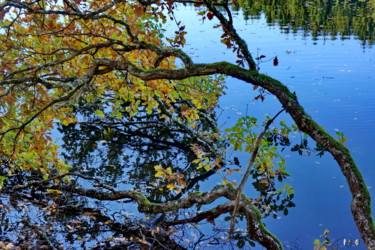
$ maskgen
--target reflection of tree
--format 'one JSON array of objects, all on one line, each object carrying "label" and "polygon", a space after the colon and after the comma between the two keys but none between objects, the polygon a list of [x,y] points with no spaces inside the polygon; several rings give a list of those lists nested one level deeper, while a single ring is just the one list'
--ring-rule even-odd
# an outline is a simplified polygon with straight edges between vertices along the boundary
[{"label": "reflection of tree", "polygon": [[[3,190],[5,194],[16,193],[11,197],[16,203],[12,205],[15,209],[25,202],[30,202],[39,209],[48,211],[39,223],[29,217],[27,210],[20,210],[25,216],[20,234],[25,230],[31,232],[27,239],[16,238],[12,241],[20,246],[33,245],[61,245],[56,241],[51,240],[51,235],[63,236],[67,242],[73,245],[81,239],[90,239],[82,242],[81,247],[100,242],[95,240],[110,232],[117,239],[133,237],[135,240],[118,241],[115,245],[120,248],[143,244],[140,237],[144,237],[144,243],[156,241],[169,248],[182,248],[169,237],[171,227],[180,227],[186,230],[182,235],[192,233],[194,229],[183,226],[187,223],[196,223],[207,218],[218,218],[222,213],[231,212],[236,204],[232,201],[188,219],[180,219],[174,205],[175,199],[181,205],[185,199],[188,207],[193,207],[194,202],[205,204],[213,201],[223,195],[232,200],[236,194],[235,190],[227,187],[219,187],[207,193],[200,193],[204,198],[186,193],[195,194],[192,190],[199,191],[199,182],[204,181],[218,170],[218,166],[211,169],[199,168],[194,162],[197,158],[194,148],[207,152],[206,156],[212,159],[221,158],[221,171],[230,171],[222,158],[228,143],[220,140],[214,135],[218,132],[213,110],[200,109],[185,99],[177,99],[169,106],[160,100],[161,112],[147,112],[145,106],[139,106],[139,111],[131,117],[127,108],[132,104],[126,101],[122,105],[122,120],[112,116],[111,106],[117,101],[113,95],[107,95],[105,101],[99,100],[89,103],[81,100],[74,110],[80,121],[66,126],[58,125],[64,142],[62,155],[73,165],[72,171],[65,175],[71,178],[70,184],[64,187],[59,185],[64,176],[52,176],[45,181],[39,172],[32,175],[17,174],[4,185]],[[255,169],[253,173],[253,185],[263,199],[248,204],[258,207],[265,217],[270,213],[274,215],[279,211],[287,213],[289,207],[295,206],[291,200],[293,196],[284,196],[276,191],[274,180],[262,182],[263,171]],[[142,190],[142,195],[147,195],[147,200],[154,202],[162,202],[167,205],[164,209],[170,214],[160,213],[160,206],[156,203],[150,208],[139,202],[140,211],[150,215],[149,221],[143,221],[134,214],[128,215],[126,209],[109,209],[102,200],[117,200],[127,205],[129,199],[139,200],[140,195],[114,191],[125,186],[137,190]],[[174,173],[184,174],[186,185],[179,194],[167,188],[168,182],[161,182],[155,175],[155,165],[171,166]],[[187,107],[197,109],[200,113],[199,120],[195,122],[195,130],[206,132],[204,137],[198,135],[189,128],[187,120],[177,119]],[[258,220],[260,215],[241,204],[239,218],[251,221]],[[232,239],[240,245],[253,243],[243,232],[235,231]],[[226,244],[219,238],[205,236],[202,241],[214,241],[218,244]],[[267,136],[267,141],[278,143],[277,135],[270,132]],[[108,245],[102,244],[95,245],[97,249],[107,249]],[[178,238],[183,241],[188,237],[173,233]],[[252,224],[248,223],[248,230],[257,230]],[[268,241],[273,241],[267,234],[261,235]],[[97,110],[103,111],[103,117],[95,114]],[[117,197],[111,198],[110,192],[117,193]],[[275,175],[283,179],[285,174]],[[28,238],[40,239],[34,242]],[[100,200],[95,202],[91,198]]]},{"label": "reflection of tree", "polygon": [[134,185],[135,189],[144,189],[151,195],[149,199],[159,200],[167,195],[154,187],[162,189],[169,183],[156,183],[155,174],[155,165],[161,165],[167,167],[171,167],[174,173],[183,174],[187,180],[187,186],[191,186],[189,182],[196,183],[198,179],[203,179],[213,174],[214,170],[197,169],[196,164],[192,163],[197,158],[192,147],[198,148],[204,152],[211,152],[207,156],[213,159],[222,157],[224,150],[224,143],[220,142],[213,134],[218,130],[213,113],[207,110],[201,109],[199,121],[195,122],[196,130],[206,131],[206,137],[199,137],[189,129],[188,122],[177,122],[175,118],[188,106],[192,107],[188,100],[178,99],[169,107],[160,100],[159,105],[164,107],[163,111],[147,113],[145,107],[141,106],[139,112],[132,117],[125,110],[131,103],[123,103],[122,120],[111,116],[111,112],[105,112],[104,118],[94,115],[95,110],[104,110],[113,104],[116,100],[110,100],[106,103],[82,104],[74,111],[83,118],[79,123],[66,126],[60,126],[60,131],[63,135],[64,158],[74,165],[76,169],[82,168],[86,175],[98,177],[105,183],[116,187],[120,184],[129,184]]},{"label": "reflection of tree", "polygon": [[[1,117],[0,122],[0,176],[2,217],[12,218],[1,222],[1,241],[13,242],[25,249],[43,245],[58,247],[63,243],[71,247],[124,248],[137,246],[141,248],[179,248],[183,245],[195,248],[202,238],[188,240],[178,226],[223,222],[228,219],[224,214],[231,213],[231,230],[237,219],[244,219],[246,232],[241,239],[223,227],[221,236],[225,238],[226,232],[240,241],[257,242],[269,249],[282,249],[282,243],[264,227],[259,207],[276,209],[274,203],[266,204],[272,195],[292,194],[293,190],[288,186],[275,191],[272,181],[288,176],[274,144],[287,144],[287,140],[275,141],[277,131],[269,127],[277,116],[260,125],[253,117],[242,117],[227,135],[219,134],[213,114],[219,96],[223,94],[223,75],[230,76],[253,85],[253,89],[261,89],[260,100],[266,91],[280,100],[281,110],[289,114],[300,130],[307,134],[334,157],[347,181],[353,198],[351,207],[354,218],[367,247],[373,250],[375,233],[371,209],[371,199],[366,185],[348,149],[338,140],[332,137],[307,114],[294,93],[285,85],[270,76],[260,73],[246,43],[236,31],[228,2],[205,0],[196,2],[197,14],[206,20],[216,19],[222,32],[221,40],[237,57],[236,65],[229,62],[197,63],[181,49],[186,42],[185,28],[178,19],[175,36],[166,38],[171,46],[167,46],[160,40],[166,19],[175,20],[174,11],[175,5],[192,1],[161,1],[149,0],[127,1],[116,0],[88,1],[84,0],[70,1],[26,1],[8,0],[0,4],[1,33],[0,88]],[[241,188],[250,174],[263,185],[253,185],[265,197],[249,198],[231,184],[233,179],[221,178],[223,186],[208,181],[208,191],[195,191],[192,184],[218,170],[226,175],[240,169],[225,168],[225,139],[237,150],[244,149],[250,156]],[[50,135],[56,121],[62,124],[61,131],[66,134],[65,156],[73,164],[72,168],[59,159],[57,148]],[[280,136],[288,138],[289,129],[280,122]],[[23,231],[31,233],[27,239],[23,238]],[[288,207],[294,204],[281,202],[281,206]],[[306,145],[302,144],[296,150],[304,150]],[[216,233],[210,235],[221,243]],[[46,244],[34,242],[35,237]],[[131,185],[135,178],[143,179]]]},{"label": "reflection of tree", "polygon": [[311,35],[315,39],[320,36],[325,37],[330,37],[334,39],[338,36],[342,39],[348,38],[348,36],[354,35],[364,43],[373,44],[375,36],[375,15],[375,5],[373,0],[361,1],[357,1],[353,0],[349,1],[331,1],[317,0],[309,1],[297,0],[291,1],[283,0],[279,1],[259,0],[250,1],[242,0],[238,0],[238,4],[242,8],[245,19],[258,18],[264,13],[269,24],[279,24],[285,33],[303,31],[306,36]]}]

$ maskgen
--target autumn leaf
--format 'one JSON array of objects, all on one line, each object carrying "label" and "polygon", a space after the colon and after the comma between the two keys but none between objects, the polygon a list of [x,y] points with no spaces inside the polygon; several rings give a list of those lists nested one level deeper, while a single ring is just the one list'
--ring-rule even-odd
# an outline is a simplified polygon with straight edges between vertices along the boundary
[{"label": "autumn leaf", "polygon": [[212,20],[214,16],[215,15],[211,12],[208,12],[207,14],[207,18],[210,20]]},{"label": "autumn leaf", "polygon": [[262,59],[266,57],[265,55],[261,55],[261,56],[254,58],[257,60],[258,60]]},{"label": "autumn leaf", "polygon": [[167,188],[171,190],[173,190],[177,188],[173,183],[171,183],[167,185]]},{"label": "autumn leaf", "polygon": [[274,66],[278,66],[279,64],[278,58],[276,56],[273,60],[273,64]]}]

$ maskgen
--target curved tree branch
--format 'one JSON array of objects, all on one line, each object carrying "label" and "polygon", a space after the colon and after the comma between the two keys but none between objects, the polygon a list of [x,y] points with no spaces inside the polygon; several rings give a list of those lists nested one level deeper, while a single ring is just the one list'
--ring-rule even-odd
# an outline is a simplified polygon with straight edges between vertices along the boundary
[{"label": "curved tree branch", "polygon": [[114,70],[122,70],[126,71],[130,74],[143,80],[149,80],[164,79],[179,80],[194,76],[217,74],[224,74],[233,77],[251,84],[260,86],[276,96],[284,108],[291,116],[301,131],[306,133],[317,142],[327,149],[333,155],[346,179],[352,194],[351,210],[358,229],[367,247],[375,249],[375,226],[371,210],[371,198],[363,178],[355,162],[347,148],[329,134],[308,115],[299,103],[295,93],[290,92],[288,88],[279,81],[267,75],[261,74],[254,70],[247,70],[227,62],[222,62],[207,64],[192,64],[189,68],[177,69],[157,69],[145,71],[128,62],[115,61],[104,59],[98,59],[96,63],[106,65]]},{"label": "curved tree branch", "polygon": [[213,220],[218,217],[225,213],[229,213],[237,207],[240,212],[245,215],[247,224],[247,230],[251,239],[261,244],[269,249],[275,250],[278,249],[282,249],[282,244],[270,233],[266,230],[261,222],[261,216],[258,210],[251,205],[249,205],[249,202],[243,201],[237,202],[232,200],[220,205],[219,205],[212,209],[203,212],[193,217],[186,219],[174,221],[168,221],[163,224],[168,225],[174,225],[190,223],[195,223],[199,222],[203,220]]},{"label": "curved tree branch", "polygon": [[[189,220],[185,221],[186,223],[209,218],[210,219],[216,218],[222,214],[233,211],[236,203],[235,201],[237,192],[231,185],[222,186],[218,186],[210,191],[202,193],[200,192],[195,192],[189,193],[187,197],[172,201],[161,203],[152,202],[144,195],[140,192],[132,191],[122,191],[110,192],[94,189],[87,189],[71,185],[70,186],[52,185],[47,188],[50,188],[77,194],[99,200],[117,200],[129,198],[135,201],[138,205],[138,210],[145,213],[154,214],[166,213],[176,211],[180,209],[189,208],[198,205],[210,204],[220,198],[224,197],[230,200],[229,202],[218,206],[208,211],[204,212]],[[247,227],[250,238],[258,242],[268,249],[283,249],[281,242],[265,228],[261,220],[261,216],[259,210],[249,201],[245,198],[241,198],[239,205],[239,212],[245,215],[247,222]],[[179,224],[183,222],[167,222],[166,225]]]},{"label": "curved tree branch", "polygon": [[[69,10],[49,10],[33,8],[36,2],[29,3],[13,0],[9,0],[0,6],[0,11],[11,7],[19,9],[22,14],[58,15],[71,16],[82,19],[96,19],[105,18],[110,19],[115,23],[123,25],[135,47],[129,47],[123,46],[124,49],[134,49],[138,47],[154,52],[158,56],[154,64],[157,68],[161,61],[166,58],[172,56],[180,58],[186,67],[177,69],[160,69],[144,70],[126,60],[118,61],[102,58],[96,59],[91,68],[89,68],[85,78],[88,84],[94,75],[105,74],[115,70],[126,71],[133,76],[145,81],[161,79],[180,80],[195,76],[218,74],[224,74],[254,85],[262,87],[278,98],[283,107],[291,116],[301,131],[308,134],[333,155],[346,179],[352,194],[351,210],[360,233],[368,249],[375,249],[375,226],[371,210],[371,198],[362,176],[347,148],[329,134],[310,117],[299,103],[295,94],[291,92],[285,85],[273,78],[258,72],[245,43],[236,32],[230,21],[226,20],[222,14],[217,11],[210,0],[206,0],[202,2],[214,13],[224,27],[230,32],[231,36],[241,48],[244,59],[248,62],[250,70],[245,69],[227,62],[221,62],[206,64],[194,64],[189,56],[178,50],[164,50],[155,45],[139,41],[137,37],[133,35],[129,26],[126,22],[111,17],[103,13],[124,1],[118,0],[114,1],[107,5],[87,13],[83,13],[75,7],[69,6]],[[87,190],[69,187],[59,187],[93,198],[114,200],[122,197],[134,199],[138,202],[141,211],[152,213],[162,213],[178,208],[186,208],[198,203],[205,204],[216,197],[228,194],[226,188],[220,188],[204,194],[204,199],[198,193],[192,193],[186,198],[160,205],[149,202],[147,198],[136,192],[128,191],[106,193],[96,190]],[[4,76],[6,80],[17,77],[18,73],[37,71],[69,61],[77,55],[73,55],[56,62],[52,62],[39,66],[18,70]],[[99,49],[98,45],[89,46],[84,49],[91,50]],[[102,45],[108,47],[116,44],[109,42]],[[148,5],[156,1],[139,1]],[[47,108],[57,103],[51,102]],[[26,121],[26,125],[32,121],[33,117],[30,122]]]}]

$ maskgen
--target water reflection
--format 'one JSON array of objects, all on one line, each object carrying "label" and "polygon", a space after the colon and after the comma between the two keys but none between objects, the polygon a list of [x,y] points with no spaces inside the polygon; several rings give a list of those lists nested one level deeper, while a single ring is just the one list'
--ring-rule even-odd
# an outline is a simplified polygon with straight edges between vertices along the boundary
[{"label": "water reflection", "polygon": [[[147,190],[152,199],[159,200],[163,197],[173,198],[173,192],[169,194],[161,193],[152,186],[154,179],[154,167],[157,162],[172,166],[179,166],[181,173],[192,173],[193,168],[187,168],[180,162],[187,162],[189,153],[183,153],[184,149],[167,143],[171,138],[174,142],[181,141],[188,145],[194,144],[194,137],[184,138],[184,134],[170,134],[162,130],[148,130],[146,134],[138,134],[138,140],[134,134],[130,135],[130,127],[113,126],[111,131],[117,135],[107,139],[101,132],[96,136],[94,131],[106,131],[108,127],[113,121],[100,121],[88,120],[88,123],[81,123],[79,128],[65,128],[67,133],[76,134],[76,140],[90,148],[89,142],[95,141],[94,146],[97,152],[102,150],[102,154],[93,155],[84,160],[100,160],[95,167],[86,170],[93,176],[99,176],[107,182],[113,184],[128,181],[140,189]],[[328,38],[334,39],[338,38],[345,39],[350,36],[355,36],[362,40],[362,45],[372,45],[374,38],[374,16],[373,1],[362,2],[352,1],[342,3],[338,1],[324,1],[308,2],[298,1],[292,2],[280,1],[269,3],[269,1],[239,1],[245,19],[260,19],[263,13],[265,13],[267,24],[272,25],[278,25],[283,33],[294,33],[315,39]],[[328,208],[323,210],[326,215],[316,215],[317,208],[329,203],[321,197],[314,197],[320,201],[309,205],[308,209],[312,210],[314,217],[306,218],[306,212],[299,213],[293,210],[290,214],[297,214],[291,219],[295,229],[285,230],[286,219],[283,218],[281,233],[284,239],[290,239],[292,234],[297,235],[302,234],[305,238],[298,238],[296,245],[311,246],[314,238],[319,236],[319,232],[307,236],[305,232],[314,232],[308,227],[321,220],[328,225],[337,225],[327,219],[328,215],[335,221],[334,215],[342,212],[341,208],[332,213]],[[326,193],[329,188],[322,190],[315,184],[325,182],[325,175],[338,175],[339,173],[330,172],[326,169],[321,171],[315,179],[311,176],[300,182],[293,180],[297,190],[301,190],[300,194],[304,192],[304,186],[311,186],[314,191]],[[348,231],[356,233],[355,226],[348,227],[345,223],[352,218],[347,212],[345,215],[337,218],[347,218],[342,223],[342,232],[336,227],[333,239],[341,246],[348,246],[357,239],[357,235],[351,238],[341,238]],[[297,93],[301,95],[307,94],[302,99],[306,103],[311,94],[304,84],[304,92],[297,90],[301,85],[312,81],[311,75],[307,74],[302,75],[308,80],[301,81],[301,72],[306,69],[306,63],[287,72],[289,78],[292,70],[295,75]],[[340,81],[344,79],[331,76],[332,69],[327,67],[323,74],[319,81],[330,81],[334,86],[334,80]],[[295,47],[295,43],[287,42],[290,46],[282,51],[291,56],[301,53],[301,48]],[[132,143],[136,142],[141,143],[142,140],[150,142],[149,138],[157,138],[165,140],[158,142],[159,146],[155,143],[136,147]],[[84,153],[79,145],[67,149],[72,158],[76,152]],[[336,116],[345,112],[336,107],[329,115],[330,117],[323,117],[324,122],[330,119],[333,112]],[[324,63],[332,65],[338,62],[332,56],[329,62],[324,57]],[[305,221],[302,231],[298,226],[296,220]],[[311,101],[322,106],[326,106],[322,99]],[[87,140],[84,135],[89,131],[93,132],[91,139]],[[312,193],[308,190],[306,199],[313,200]],[[157,121],[160,117],[148,117],[149,121]],[[306,60],[306,55],[301,55],[302,61]],[[292,168],[296,164],[300,159],[291,164]],[[338,183],[328,180],[333,186]],[[310,158],[306,160],[313,162],[315,158]],[[229,118],[234,121],[235,114]],[[305,201],[299,200],[298,206]],[[335,85],[334,92],[339,93]],[[323,98],[327,101],[327,92]],[[323,161],[321,165],[330,165]],[[235,103],[232,96],[231,105]],[[335,194],[329,194],[338,199]],[[283,61],[283,68],[287,62]],[[93,109],[87,113],[92,114]],[[277,74],[274,69],[272,74]],[[345,121],[340,117],[340,122]],[[217,50],[211,53],[217,54]],[[298,166],[299,170],[304,166]],[[306,169],[302,175],[306,175]],[[289,84],[295,81],[288,81]],[[289,50],[292,46],[294,50]],[[238,89],[243,93],[243,89]],[[141,152],[135,154],[131,152]],[[177,163],[177,159],[182,160]],[[301,178],[296,175],[296,179]],[[340,57],[343,62],[345,59]],[[264,43],[261,48],[265,47]],[[92,166],[96,165],[86,164]]]},{"label": "water reflection", "polygon": [[[171,199],[175,198],[173,191],[168,190],[163,183],[155,183],[155,165],[175,166],[174,171],[186,175],[192,184],[197,180],[196,176],[206,177],[209,172],[201,168],[198,172],[194,165],[187,164],[193,160],[195,155],[192,151],[190,145],[201,144],[197,138],[186,133],[177,124],[160,122],[163,118],[157,113],[142,112],[130,122],[126,113],[123,120],[114,119],[114,117],[106,116],[102,119],[92,114],[104,104],[102,102],[89,107],[82,103],[76,111],[85,119],[79,124],[62,127],[60,131],[65,134],[64,155],[67,160],[86,174],[101,180],[101,184],[120,188],[131,183],[137,189],[141,189],[153,200],[160,201],[164,198]],[[304,36],[312,35],[315,40],[319,36],[344,37],[354,35],[359,37],[364,43],[373,44],[373,8],[365,9],[375,1],[361,2],[327,2],[323,1],[311,2],[296,1],[292,2],[281,1],[270,5],[262,4],[262,1],[241,1],[239,5],[243,8],[245,18],[259,18],[262,12],[266,14],[268,24],[279,25],[284,33],[303,31]],[[298,219],[304,222],[304,230],[309,231],[308,226],[323,221],[329,225],[330,221],[322,214],[311,219],[305,214]],[[297,190],[303,190],[304,186],[310,186],[314,189],[320,191],[314,185],[324,182],[325,174],[332,175],[324,168],[314,183],[296,183]],[[308,209],[312,210],[327,204],[332,204],[332,193],[329,201],[325,202],[323,195],[317,199],[306,195],[307,199],[314,202]],[[356,237],[340,239],[340,246],[353,246],[359,244]],[[208,121],[201,121],[199,129],[211,132],[215,132]],[[287,231],[288,235],[282,239],[287,239],[292,234],[298,235],[303,230],[285,230],[287,224],[283,222],[282,231]],[[62,203],[72,211],[76,207],[86,205],[87,201],[78,201],[73,205]],[[313,241],[304,235],[307,239],[304,246],[311,246]],[[321,79],[336,80],[334,76],[326,75]],[[295,54],[294,50],[283,50],[288,54]],[[328,208],[323,213],[332,215]],[[111,218],[105,218],[101,221],[108,222]],[[296,79],[300,82],[300,75],[296,75]],[[182,101],[176,107],[181,109]],[[312,182],[313,177],[309,176],[308,181]],[[326,189],[322,190],[322,194],[328,193]],[[337,228],[336,235],[342,234]],[[85,227],[94,228],[88,223]],[[97,235],[96,231],[92,233],[93,237]],[[312,235],[317,238],[320,233]],[[232,96],[231,105],[235,102]],[[332,185],[336,185],[333,181],[329,180]],[[297,224],[294,217],[293,225]],[[349,229],[355,231],[355,226]],[[333,214],[338,213],[336,208]],[[351,221],[350,214],[347,219]],[[110,102],[105,104],[110,107]],[[56,200],[57,203],[64,200]]]},{"label": "water reflection", "polygon": [[[203,168],[197,169],[196,164],[190,163],[197,158],[192,146],[199,147],[202,151],[210,152],[210,148],[179,123],[166,118],[167,113],[159,112],[147,112],[145,106],[141,107],[137,114],[132,115],[124,109],[130,106],[130,101],[122,104],[121,118],[112,116],[112,111],[109,107],[118,100],[109,95],[105,101],[98,100],[94,103],[88,103],[81,101],[80,106],[75,109],[75,113],[80,117],[80,123],[67,126],[59,125],[59,132],[62,133],[64,142],[62,156],[74,167],[73,171],[82,171],[85,175],[99,178],[103,184],[110,185],[115,188],[131,188],[137,190],[142,190],[154,201],[161,201],[175,199],[177,189],[165,188],[170,182],[156,177],[155,166],[171,167],[174,173],[183,175],[187,182],[187,188],[193,187],[200,179],[205,179],[216,171],[208,171]],[[216,128],[214,113],[207,113],[207,116],[202,115],[201,119],[196,123],[197,129],[212,133]],[[174,103],[174,108],[183,109],[185,100],[179,100]],[[95,115],[94,111],[102,108],[104,117]],[[220,157],[213,152],[206,157],[216,158]],[[212,143],[220,147],[221,142],[213,140]]]},{"label": "water reflection", "polygon": [[244,20],[259,19],[264,12],[266,20],[269,25],[278,25],[283,33],[295,33],[302,31],[304,36],[312,36],[314,40],[320,37],[326,37],[333,40],[338,38],[347,40],[350,36],[354,36],[362,41],[362,45],[373,45],[375,37],[374,33],[375,19],[375,0],[359,1],[352,0],[348,1],[337,0],[333,1],[328,0],[313,0],[309,1],[299,0],[292,1],[282,0],[278,1],[260,0],[246,1],[248,0],[238,0],[238,5],[233,7],[234,12],[241,10]]}]

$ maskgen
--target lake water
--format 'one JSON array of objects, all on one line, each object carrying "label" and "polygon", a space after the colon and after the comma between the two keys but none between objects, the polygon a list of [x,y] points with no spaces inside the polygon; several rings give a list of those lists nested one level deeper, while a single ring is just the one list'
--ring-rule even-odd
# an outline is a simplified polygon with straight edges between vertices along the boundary
[{"label": "lake water", "polygon": [[[300,102],[318,123],[333,135],[337,130],[343,133],[348,139],[346,143],[358,165],[373,197],[372,206],[375,207],[375,150],[373,144],[375,140],[375,52],[373,47],[362,45],[361,41],[349,36],[345,40],[320,37],[314,39],[299,32],[286,34],[281,26],[267,24],[264,15],[257,20],[245,21],[238,15],[233,18],[238,31],[247,43],[253,55],[266,55],[265,61],[260,64],[261,71],[281,81],[297,94]],[[289,210],[288,216],[279,215],[277,219],[266,218],[265,222],[270,231],[280,238],[288,249],[313,249],[313,243],[327,228],[330,232],[328,236],[340,249],[353,248],[343,245],[344,241],[360,239],[360,245],[354,249],[365,249],[350,212],[351,195],[345,180],[337,164],[330,155],[326,154],[321,158],[314,156],[302,156],[288,150],[282,152],[287,161],[287,168],[291,176],[286,182],[295,188],[295,199],[296,207]],[[220,43],[220,29],[211,29],[215,22],[201,21],[195,17],[195,12],[189,7],[176,11],[177,19],[182,20],[186,26],[188,44],[185,48],[192,56],[195,62],[209,62],[226,60],[235,63],[236,57]],[[269,95],[264,102],[254,101],[257,92],[252,91],[252,86],[228,77],[227,82],[227,95],[221,98],[219,123],[223,128],[232,126],[238,118],[246,114],[261,118],[268,114],[273,117],[282,107],[275,98]],[[239,154],[242,165],[246,165],[250,155]],[[273,66],[272,61],[267,60],[278,56],[279,66]],[[288,115],[284,114],[279,120],[291,121]],[[252,186],[248,183],[245,193],[251,194]],[[236,180],[240,181],[241,175]]]}]

